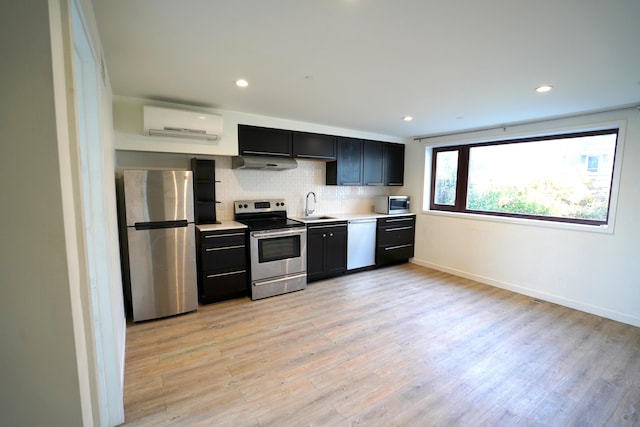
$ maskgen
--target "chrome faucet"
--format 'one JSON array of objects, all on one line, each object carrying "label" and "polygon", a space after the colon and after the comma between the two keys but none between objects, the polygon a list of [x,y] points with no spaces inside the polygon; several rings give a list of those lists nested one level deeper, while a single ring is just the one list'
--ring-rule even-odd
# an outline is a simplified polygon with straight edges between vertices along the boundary
[{"label": "chrome faucet", "polygon": [[[309,216],[311,214],[315,211],[315,206],[317,203],[316,195],[314,192],[310,192],[306,195],[305,206],[305,216]],[[313,194],[314,209],[309,209],[309,196]]]}]

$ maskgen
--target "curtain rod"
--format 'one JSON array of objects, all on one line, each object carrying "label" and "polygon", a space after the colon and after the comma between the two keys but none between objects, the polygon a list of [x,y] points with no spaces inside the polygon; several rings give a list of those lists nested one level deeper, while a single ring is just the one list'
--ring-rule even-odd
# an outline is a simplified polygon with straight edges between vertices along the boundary
[{"label": "curtain rod", "polygon": [[551,121],[584,116],[601,113],[626,110],[629,109],[636,109],[640,113],[640,104],[629,104],[627,105],[604,109],[587,111],[582,113],[553,116],[543,119],[537,119],[517,122],[513,122],[489,127],[482,127],[459,131],[445,132],[421,136],[415,137],[412,139],[415,141],[419,141],[449,136],[462,135],[480,132],[484,132],[494,130],[502,130],[506,131],[507,128]]}]

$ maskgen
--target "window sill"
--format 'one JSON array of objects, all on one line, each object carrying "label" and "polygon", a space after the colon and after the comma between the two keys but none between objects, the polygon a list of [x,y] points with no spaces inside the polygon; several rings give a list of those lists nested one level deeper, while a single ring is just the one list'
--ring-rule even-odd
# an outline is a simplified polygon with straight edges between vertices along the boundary
[{"label": "window sill", "polygon": [[422,210],[422,214],[454,218],[477,221],[492,222],[532,227],[556,229],[572,231],[585,232],[604,234],[614,234],[614,224],[612,220],[606,225],[592,225],[568,223],[532,219],[518,218],[468,213],[428,210]]}]

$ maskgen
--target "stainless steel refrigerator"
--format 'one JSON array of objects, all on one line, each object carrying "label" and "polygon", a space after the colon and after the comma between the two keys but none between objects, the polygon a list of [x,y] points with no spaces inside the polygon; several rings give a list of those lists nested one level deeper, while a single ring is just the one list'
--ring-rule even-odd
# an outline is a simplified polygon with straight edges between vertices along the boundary
[{"label": "stainless steel refrigerator", "polygon": [[197,310],[197,281],[192,171],[179,170],[124,170],[123,175],[123,195],[126,230],[126,258],[123,263],[125,274],[125,285],[129,286],[129,296],[134,321],[148,320]]}]

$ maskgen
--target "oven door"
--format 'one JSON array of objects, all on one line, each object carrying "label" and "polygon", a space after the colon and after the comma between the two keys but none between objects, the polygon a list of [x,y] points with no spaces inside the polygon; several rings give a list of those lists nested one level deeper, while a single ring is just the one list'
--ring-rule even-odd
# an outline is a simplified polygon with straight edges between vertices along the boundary
[{"label": "oven door", "polygon": [[251,272],[252,281],[282,276],[306,273],[306,227],[297,227],[295,228],[271,230],[251,232],[250,236]]}]

